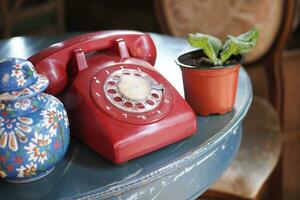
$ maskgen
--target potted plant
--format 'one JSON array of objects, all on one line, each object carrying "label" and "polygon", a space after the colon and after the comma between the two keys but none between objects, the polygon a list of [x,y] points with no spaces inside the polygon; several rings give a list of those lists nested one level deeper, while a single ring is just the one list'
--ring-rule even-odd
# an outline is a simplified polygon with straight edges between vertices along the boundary
[{"label": "potted plant", "polygon": [[177,58],[176,62],[180,67],[182,71],[185,94],[186,99],[193,109],[195,113],[203,115],[218,114],[223,114],[232,110],[235,101],[238,79],[238,74],[243,58],[243,54],[248,52],[255,47],[258,37],[258,29],[255,27],[248,32],[238,36],[237,37],[229,35],[223,46],[222,43],[219,39],[210,35],[199,33],[193,34],[189,34],[188,41],[192,46],[199,49],[182,54]]}]

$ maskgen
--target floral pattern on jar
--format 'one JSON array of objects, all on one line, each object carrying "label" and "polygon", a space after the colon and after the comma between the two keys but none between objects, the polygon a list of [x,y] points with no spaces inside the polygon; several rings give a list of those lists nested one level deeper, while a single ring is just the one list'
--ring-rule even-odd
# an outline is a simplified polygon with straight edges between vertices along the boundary
[{"label": "floral pattern on jar", "polygon": [[0,67],[5,70],[0,71],[0,82],[5,83],[0,86],[0,177],[9,182],[20,183],[29,182],[40,179],[50,173],[54,168],[57,162],[62,159],[67,150],[70,138],[69,133],[69,123],[66,111],[62,103],[56,98],[48,94],[40,93],[48,87],[48,80],[41,75],[38,75],[31,63],[25,60],[13,58],[0,62]]}]

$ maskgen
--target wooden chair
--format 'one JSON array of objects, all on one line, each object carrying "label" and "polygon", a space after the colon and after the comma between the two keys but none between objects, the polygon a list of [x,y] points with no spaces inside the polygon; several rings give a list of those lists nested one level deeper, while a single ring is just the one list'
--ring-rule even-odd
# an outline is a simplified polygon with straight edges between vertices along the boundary
[{"label": "wooden chair", "polygon": [[36,34],[64,32],[64,0],[0,0],[0,27],[3,37],[9,37],[13,35]]},{"label": "wooden chair", "polygon": [[[244,122],[244,132],[243,139],[240,150],[236,158],[230,167],[226,170],[224,174],[201,198],[232,199],[259,199],[268,194],[270,199],[281,199],[282,180],[281,139],[280,129],[283,121],[283,78],[281,66],[282,52],[292,28],[293,20],[295,12],[295,0],[255,0],[251,1],[243,0],[155,0],[155,8],[158,21],[162,30],[166,33],[177,36],[186,37],[188,33],[201,32],[214,35],[224,40],[227,34],[237,35],[248,30],[253,26],[257,26],[260,31],[260,38],[257,47],[250,53],[246,57],[244,65],[251,77],[255,96],[254,95],[253,103]],[[272,188],[272,193],[262,192],[269,191],[268,188]]]}]

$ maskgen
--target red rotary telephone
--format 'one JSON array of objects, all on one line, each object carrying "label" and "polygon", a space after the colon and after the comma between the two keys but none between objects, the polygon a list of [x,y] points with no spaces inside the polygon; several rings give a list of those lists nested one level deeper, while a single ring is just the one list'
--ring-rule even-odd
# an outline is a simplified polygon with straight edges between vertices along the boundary
[{"label": "red rotary telephone", "polygon": [[81,35],[53,45],[41,51],[29,58],[36,68],[38,72],[48,77],[50,83],[47,92],[55,95],[59,95],[67,108],[71,123],[71,133],[94,150],[115,163],[121,163],[145,154],[192,135],[196,129],[196,119],[192,110],[171,84],[158,72],[153,67],[156,56],[155,46],[150,36],[144,33],[132,31],[104,31]]}]

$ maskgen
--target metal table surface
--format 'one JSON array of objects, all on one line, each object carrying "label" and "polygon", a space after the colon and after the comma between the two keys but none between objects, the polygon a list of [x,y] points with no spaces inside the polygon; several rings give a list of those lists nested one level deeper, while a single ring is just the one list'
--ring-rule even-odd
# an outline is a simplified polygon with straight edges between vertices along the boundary
[{"label": "metal table surface", "polygon": [[[252,96],[252,87],[248,76],[243,67],[240,71],[236,103],[233,111],[224,115],[217,115],[206,117],[197,116],[197,133],[193,136],[159,150],[120,165],[116,165],[106,160],[75,139],[72,139],[68,152],[64,159],[57,165],[55,170],[45,178],[38,181],[26,184],[11,184],[0,180],[0,199],[7,199],[76,199],[81,198],[100,199],[193,199],[201,194],[222,175],[224,171],[230,164],[238,151],[242,136],[242,120],[251,104]],[[180,69],[176,66],[174,59],[180,52],[190,48],[188,44],[184,39],[156,34],[151,34],[157,47],[158,55],[155,68],[163,74],[183,96],[183,88]],[[38,37],[16,37],[0,41],[0,58],[14,57],[27,58],[36,52],[54,43],[70,37],[72,34]]]}]

